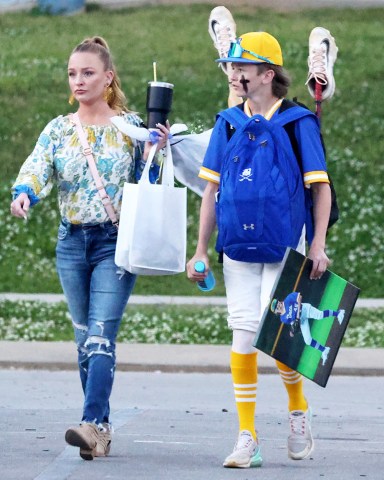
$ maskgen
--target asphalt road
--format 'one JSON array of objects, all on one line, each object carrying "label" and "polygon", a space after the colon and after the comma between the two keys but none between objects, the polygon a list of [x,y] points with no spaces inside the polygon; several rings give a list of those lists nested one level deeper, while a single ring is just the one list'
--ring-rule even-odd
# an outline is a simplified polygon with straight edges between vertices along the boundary
[{"label": "asphalt road", "polygon": [[238,470],[224,469],[221,465],[224,458],[232,450],[236,435],[237,424],[230,375],[221,373],[199,373],[117,372],[111,404],[115,432],[110,456],[85,463],[78,455],[78,450],[65,444],[64,431],[72,424],[76,424],[81,416],[82,395],[77,371],[0,370],[0,406],[2,414],[0,442],[2,480],[97,480],[101,479],[180,480],[246,480],[256,478],[271,480],[286,478],[297,480],[327,479],[348,480],[359,479],[382,480],[384,468],[384,390],[382,377],[359,377],[337,376],[331,377],[325,390],[310,381],[306,381],[306,395],[314,411],[313,428],[316,447],[310,458],[299,462],[288,459],[286,449],[288,430],[285,391],[278,375],[259,375],[257,424],[264,460],[263,468],[254,470]]}]

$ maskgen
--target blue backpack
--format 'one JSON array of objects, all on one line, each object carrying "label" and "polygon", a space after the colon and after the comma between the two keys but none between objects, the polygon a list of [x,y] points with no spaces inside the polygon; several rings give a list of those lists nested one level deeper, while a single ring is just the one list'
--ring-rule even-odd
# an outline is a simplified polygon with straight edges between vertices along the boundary
[{"label": "blue backpack", "polygon": [[298,244],[307,215],[302,174],[284,125],[306,116],[316,117],[311,111],[299,106],[295,106],[275,116],[269,121],[259,114],[249,118],[241,109],[234,107],[223,111],[218,114],[236,129],[228,142],[220,176],[220,183],[216,203],[216,216],[218,231],[216,250],[224,253],[232,259],[246,262],[269,263],[280,262],[283,258],[287,247],[296,248]]}]

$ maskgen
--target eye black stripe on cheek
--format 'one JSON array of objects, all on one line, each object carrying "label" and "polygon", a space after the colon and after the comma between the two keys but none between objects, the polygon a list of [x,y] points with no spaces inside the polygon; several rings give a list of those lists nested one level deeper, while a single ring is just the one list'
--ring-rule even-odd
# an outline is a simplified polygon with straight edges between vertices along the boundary
[{"label": "eye black stripe on cheek", "polygon": [[242,75],[241,79],[240,80],[241,85],[242,83],[243,88],[246,93],[248,92],[248,86],[249,80],[245,79],[246,78]]}]

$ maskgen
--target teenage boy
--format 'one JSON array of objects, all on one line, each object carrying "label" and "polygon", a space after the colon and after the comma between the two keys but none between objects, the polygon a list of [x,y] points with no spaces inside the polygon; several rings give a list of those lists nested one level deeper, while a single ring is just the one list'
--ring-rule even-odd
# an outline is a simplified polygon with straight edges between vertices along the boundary
[{"label": "teenage boy", "polygon": [[[257,380],[257,354],[253,341],[263,312],[270,302],[270,294],[281,263],[255,263],[235,260],[223,254],[223,266],[228,312],[228,325],[233,331],[233,336],[230,362],[239,422],[239,434],[233,451],[224,461],[224,467],[247,468],[261,466],[262,458],[255,423]],[[243,35],[231,44],[228,55],[216,61],[228,64],[228,78],[232,89],[238,97],[245,100],[241,107],[247,116],[261,115],[268,120],[279,114],[290,83],[283,66],[283,58],[279,43],[273,36],[265,32],[252,32]],[[302,160],[303,182],[312,193],[314,222],[314,232],[308,255],[313,261],[313,268],[310,275],[311,279],[320,279],[330,262],[325,252],[325,241],[331,202],[331,195],[318,123],[314,117],[305,117],[295,122],[295,134]],[[208,245],[216,225],[215,201],[219,190],[221,168],[229,138],[227,122],[220,115],[216,123],[199,176],[208,181],[202,200],[200,214],[199,236],[195,254],[187,265],[187,274],[191,281],[203,281],[209,268]],[[314,444],[311,432],[311,411],[303,391],[303,380],[300,374],[277,361],[278,369],[287,391],[290,428],[288,440],[288,454],[291,459],[300,460],[306,457],[312,452]],[[203,260],[206,266],[206,273],[198,273],[193,269],[196,260]],[[303,224],[303,233],[296,250],[305,253],[305,228]]]}]

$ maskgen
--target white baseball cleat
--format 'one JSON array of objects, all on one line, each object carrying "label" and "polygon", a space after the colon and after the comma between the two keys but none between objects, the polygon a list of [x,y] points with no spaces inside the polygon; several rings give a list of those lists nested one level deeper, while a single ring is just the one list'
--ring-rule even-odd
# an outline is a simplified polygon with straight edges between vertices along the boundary
[{"label": "white baseball cleat", "polygon": [[325,347],[325,348],[321,355],[322,363],[322,365],[326,365],[325,364],[328,358],[328,355],[330,351],[330,347]]},{"label": "white baseball cleat", "polygon": [[337,57],[338,48],[336,45],[334,38],[328,30],[322,27],[316,27],[311,32],[309,38],[309,50],[308,63],[309,69],[308,78],[306,82],[310,94],[315,100],[315,86],[316,82],[322,85],[322,100],[330,99],[334,95],[335,89],[335,82],[333,74],[333,67]]},{"label": "white baseball cleat", "polygon": [[[218,52],[220,58],[226,58],[230,47],[230,43],[236,41],[236,24],[229,10],[223,6],[217,6],[211,12],[208,24],[208,31],[214,43],[214,45]],[[219,63],[219,65],[227,75],[227,63]]]},{"label": "white baseball cleat", "polygon": [[338,314],[337,317],[337,319],[340,325],[341,325],[344,319],[345,314],[345,310],[343,309],[341,309]]}]

